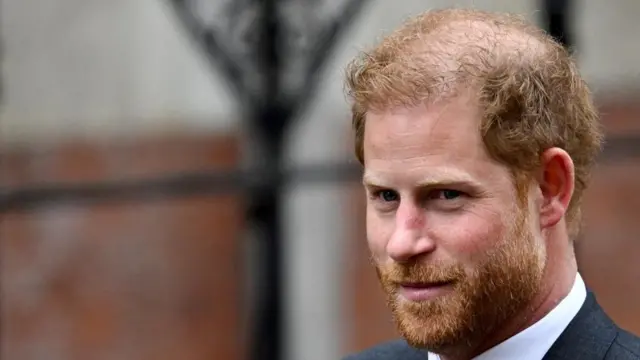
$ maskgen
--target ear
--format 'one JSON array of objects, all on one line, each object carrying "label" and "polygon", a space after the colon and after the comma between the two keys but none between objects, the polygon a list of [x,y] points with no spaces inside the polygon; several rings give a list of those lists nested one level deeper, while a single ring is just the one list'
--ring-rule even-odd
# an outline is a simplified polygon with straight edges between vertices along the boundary
[{"label": "ear", "polygon": [[567,210],[574,191],[574,165],[572,160],[568,153],[562,149],[556,147],[545,150],[541,157],[541,170],[539,182],[543,200],[540,207],[540,223],[542,228],[552,227],[562,219]]}]

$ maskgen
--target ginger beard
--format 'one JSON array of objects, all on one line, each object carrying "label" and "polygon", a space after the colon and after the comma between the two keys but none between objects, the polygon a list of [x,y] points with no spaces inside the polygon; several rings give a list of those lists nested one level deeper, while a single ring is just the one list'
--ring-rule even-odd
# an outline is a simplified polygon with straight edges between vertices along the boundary
[{"label": "ginger beard", "polygon": [[[405,264],[395,263],[389,265],[375,264],[378,276],[388,299],[388,303],[399,331],[410,345],[437,353],[443,353],[461,348],[472,348],[479,345],[485,337],[527,307],[538,293],[544,270],[546,253],[543,247],[537,243],[528,225],[527,212],[519,206],[515,219],[505,224],[506,230],[502,235],[495,248],[489,253],[484,255],[484,259],[471,270],[466,270],[462,264],[422,263],[420,259]],[[433,300],[421,302],[413,302],[400,298],[397,291],[397,283],[402,282],[439,282],[453,281],[452,290]]]}]

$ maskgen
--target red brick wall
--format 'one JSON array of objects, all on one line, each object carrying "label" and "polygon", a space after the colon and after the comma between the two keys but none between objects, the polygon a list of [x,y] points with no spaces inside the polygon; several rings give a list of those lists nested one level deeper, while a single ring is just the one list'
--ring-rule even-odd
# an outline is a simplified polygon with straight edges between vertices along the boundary
[{"label": "red brick wall", "polygon": [[[577,254],[581,271],[587,283],[595,292],[604,308],[619,325],[640,335],[640,243],[637,239],[640,229],[640,157],[625,159],[609,159],[596,169],[593,183],[587,195],[584,207],[586,226],[581,239],[577,246]],[[354,316],[351,336],[347,351],[352,352],[398,336],[392,323],[374,272],[368,263],[364,224],[364,196],[360,186],[354,186],[352,204],[356,217],[350,238],[353,238],[350,278],[345,293],[348,310]],[[601,105],[603,123],[610,136],[635,134],[640,137],[640,105],[632,102],[607,102]]]},{"label": "red brick wall", "polygon": [[[7,360],[54,359],[230,359],[243,359],[241,293],[243,264],[239,244],[243,223],[239,196],[225,195],[146,201],[120,201],[98,204],[69,204],[39,208],[32,211],[3,214],[0,224],[0,357]],[[1,185],[14,185],[52,181],[74,182],[91,180],[124,179],[172,173],[178,171],[234,168],[238,161],[238,140],[233,136],[177,136],[100,145],[88,142],[71,142],[38,150],[27,148],[0,154]]]},{"label": "red brick wall", "polygon": [[[640,244],[637,240],[640,228],[640,152],[636,152],[635,156],[622,158],[605,157],[596,170],[591,188],[586,197],[584,206],[585,216],[585,228],[576,249],[580,269],[588,285],[596,294],[601,304],[618,325],[640,335],[640,248]],[[617,136],[636,135],[640,140],[640,102],[630,100],[625,102],[604,102],[601,107],[602,120],[611,141]],[[635,145],[640,148],[640,142]]]}]

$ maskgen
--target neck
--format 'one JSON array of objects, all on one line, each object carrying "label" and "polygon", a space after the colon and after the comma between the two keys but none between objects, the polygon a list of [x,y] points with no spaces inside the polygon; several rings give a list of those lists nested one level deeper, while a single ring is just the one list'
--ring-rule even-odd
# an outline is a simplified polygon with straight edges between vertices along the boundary
[{"label": "neck", "polygon": [[533,325],[549,313],[568,295],[572,288],[577,274],[577,265],[571,244],[566,237],[549,236],[547,246],[549,257],[544,271],[540,290],[527,307],[497,328],[496,331],[470,347],[453,349],[440,355],[441,360],[470,360]]}]

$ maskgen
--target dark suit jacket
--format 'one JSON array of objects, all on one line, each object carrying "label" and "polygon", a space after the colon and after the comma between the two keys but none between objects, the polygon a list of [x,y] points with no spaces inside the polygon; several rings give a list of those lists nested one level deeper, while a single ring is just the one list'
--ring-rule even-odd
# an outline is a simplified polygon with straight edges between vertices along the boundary
[{"label": "dark suit jacket", "polygon": [[[640,339],[616,326],[598,304],[593,294],[589,291],[586,300],[576,316],[547,353],[542,360],[640,360]],[[427,352],[410,347],[405,341],[399,340],[380,345],[355,355],[349,356],[343,360],[427,360]]]}]

